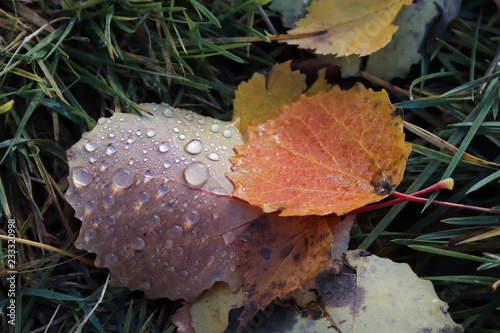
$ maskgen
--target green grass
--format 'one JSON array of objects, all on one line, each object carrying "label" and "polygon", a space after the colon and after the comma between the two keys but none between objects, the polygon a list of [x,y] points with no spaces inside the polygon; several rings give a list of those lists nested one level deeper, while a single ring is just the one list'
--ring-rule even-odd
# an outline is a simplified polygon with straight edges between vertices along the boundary
[{"label": "green grass", "polygon": [[[116,110],[142,111],[138,103],[161,101],[223,119],[230,118],[235,87],[255,72],[291,58],[300,61],[312,56],[284,44],[269,43],[264,31],[273,31],[258,9],[261,5],[280,33],[285,33],[276,14],[268,11],[268,1],[113,1],[94,0],[88,1],[35,2],[24,6],[19,2],[4,2],[0,8],[0,173],[1,229],[7,232],[9,218],[16,221],[16,236],[33,243],[16,242],[16,250],[17,289],[16,300],[19,312],[14,332],[49,331],[74,332],[80,330],[92,332],[174,332],[170,317],[180,304],[168,301],[145,299],[142,293],[107,285],[107,270],[93,267],[93,254],[82,253],[73,246],[80,226],[63,194],[67,186],[68,169],[64,152],[79,139],[82,133],[91,129],[99,117],[109,116]],[[497,118],[500,100],[498,34],[498,13],[490,0],[465,2],[459,18],[450,25],[433,53],[425,56],[421,69],[415,68],[406,79],[392,82],[413,95],[412,101],[393,93],[391,100],[405,111],[405,119],[429,131],[457,148],[456,153],[443,152],[411,133],[406,133],[414,152],[408,161],[406,174],[397,191],[411,193],[447,177],[455,178],[455,190],[432,194],[431,199],[488,207],[500,206],[499,167],[462,160],[465,152],[487,161],[500,163],[500,123]],[[419,276],[432,280],[440,297],[449,303],[452,317],[470,332],[500,332],[500,319],[493,315],[500,306],[499,292],[493,293],[490,287],[499,277],[499,236],[458,245],[468,237],[500,225],[499,216],[451,208],[403,202],[389,209],[360,214],[353,232],[352,247],[366,248],[378,255],[409,263]],[[6,293],[8,287],[3,278],[8,270],[7,242],[2,240],[0,281]],[[9,300],[1,299],[0,307],[5,307]],[[2,324],[8,319],[2,314]]]}]

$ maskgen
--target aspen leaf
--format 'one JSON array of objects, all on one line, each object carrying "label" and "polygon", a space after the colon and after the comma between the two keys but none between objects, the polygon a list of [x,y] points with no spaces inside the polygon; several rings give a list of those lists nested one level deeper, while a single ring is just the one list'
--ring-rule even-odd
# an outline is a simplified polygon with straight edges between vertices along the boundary
[{"label": "aspen leaf", "polygon": [[329,224],[338,223],[338,218],[333,216],[327,217],[312,216],[302,217],[278,217],[275,213],[261,217],[251,223],[242,236],[246,243],[244,247],[246,266],[244,290],[246,291],[246,296],[243,302],[244,309],[240,319],[242,327],[262,308],[263,309],[277,297],[283,297],[289,292],[299,288],[306,292],[310,286],[309,282],[314,281],[320,268],[325,267],[329,264],[331,258],[330,254],[333,238],[331,234]]},{"label": "aspen leaf", "polygon": [[452,320],[448,312],[448,305],[437,297],[431,282],[419,279],[407,264],[395,263],[388,259],[380,258],[364,250],[355,250],[344,253],[343,260],[336,267],[328,269],[320,273],[316,280],[316,286],[322,304],[332,325],[336,328],[335,332],[350,332],[355,333],[378,332],[463,332],[463,328]]},{"label": "aspen leaf", "polygon": [[248,223],[261,214],[260,210],[229,196],[234,186],[223,174],[231,167],[228,158],[235,154],[231,147],[236,143],[242,143],[242,138],[234,124],[200,116],[192,112],[155,104],[142,104],[151,114],[142,116],[116,113],[110,118],[101,118],[93,130],[83,135],[82,139],[67,151],[70,174],[66,198],[75,210],[75,216],[82,220],[82,227],[75,246],[96,253],[96,266],[109,268],[113,277],[112,285],[142,290],[148,298],[166,297],[191,302],[217,281],[226,281],[233,291],[242,285],[243,273],[238,267],[241,254],[237,239]]},{"label": "aspen leaf", "polygon": [[204,291],[200,297],[191,305],[185,305],[175,313],[171,321],[177,326],[177,332],[182,333],[221,333],[225,331],[228,325],[228,315],[231,309],[242,307],[241,306],[244,296],[244,294],[241,287],[237,292],[232,292],[226,283],[218,282],[211,289]]},{"label": "aspen leaf", "polygon": [[399,28],[392,23],[402,6],[411,4],[412,0],[391,0],[387,1],[379,0],[317,0],[309,6],[307,15],[296,23],[296,27],[288,32],[290,35],[304,33],[324,31],[326,33],[315,36],[297,39],[292,39],[285,41],[293,45],[297,45],[302,48],[314,49],[316,54],[337,54],[337,56],[344,56],[352,54],[363,56],[370,54],[385,46],[391,40],[393,33]]},{"label": "aspen leaf", "polygon": [[403,122],[400,111],[391,106],[385,91],[375,93],[358,83],[352,89],[343,91],[336,87],[327,92],[321,92],[311,97],[302,96],[297,102],[283,106],[280,118],[250,128],[249,142],[235,147],[238,155],[230,159],[233,164],[232,172],[226,174],[236,186],[234,195],[268,212],[281,211],[281,216],[294,215],[324,215],[332,213],[342,215],[354,209],[380,200],[390,194],[401,180],[411,145],[404,143]]},{"label": "aspen leaf", "polygon": [[292,71],[290,64],[290,60],[286,63],[275,65],[267,75],[255,73],[249,81],[241,83],[237,88],[234,104],[233,121],[240,118],[239,128],[244,137],[247,137],[247,126],[262,123],[270,119],[278,118],[280,106],[284,104],[288,104],[297,100],[307,88],[305,81],[305,76],[298,71]]}]

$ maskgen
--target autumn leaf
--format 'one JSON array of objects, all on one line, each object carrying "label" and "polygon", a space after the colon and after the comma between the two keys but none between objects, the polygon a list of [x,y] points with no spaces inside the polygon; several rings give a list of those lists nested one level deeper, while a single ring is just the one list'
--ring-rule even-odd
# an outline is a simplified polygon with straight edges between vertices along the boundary
[{"label": "autumn leaf", "polygon": [[232,292],[227,284],[222,282],[217,282],[211,289],[207,290],[191,305],[186,304],[174,314],[172,321],[177,327],[177,333],[192,333],[196,332],[211,333],[220,333],[225,331],[228,325],[228,314],[231,309],[240,308],[244,297],[244,293],[241,287],[237,292]]},{"label": "autumn leaf", "polygon": [[330,232],[330,225],[338,222],[338,217],[321,217],[317,216],[299,217],[279,217],[275,214],[263,216],[251,223],[242,236],[246,243],[244,247],[246,263],[245,281],[244,288],[246,295],[243,303],[244,309],[240,319],[242,327],[260,310],[264,308],[276,298],[283,297],[289,292],[298,288],[305,292],[314,280],[320,268],[327,266],[331,258],[330,254],[333,238]]},{"label": "autumn leaf", "polygon": [[438,298],[431,282],[419,279],[407,264],[395,263],[388,259],[380,258],[364,250],[355,250],[344,253],[343,263],[339,263],[337,267],[326,270],[320,273],[316,281],[316,287],[328,319],[335,328],[332,332],[351,332],[355,333],[370,332],[463,332],[461,325],[455,324],[447,311],[449,306]]},{"label": "autumn leaf", "polygon": [[262,123],[270,119],[276,119],[279,115],[279,109],[281,105],[288,104],[297,100],[307,88],[305,81],[305,76],[298,71],[292,71],[290,65],[290,61],[281,64],[275,65],[267,75],[257,73],[253,75],[251,79],[240,84],[236,92],[234,103],[233,121],[240,118],[239,128],[244,137],[248,137],[247,132],[247,126]]},{"label": "autumn leaf", "polygon": [[398,27],[392,23],[402,6],[411,4],[412,0],[391,0],[387,1],[377,0],[355,0],[317,0],[309,6],[307,15],[296,23],[296,27],[288,32],[290,35],[314,32],[325,31],[325,33],[316,36],[297,39],[292,39],[285,41],[293,45],[297,45],[302,48],[314,49],[316,54],[337,54],[337,56],[344,56],[352,54],[363,56],[370,54],[385,46],[391,39]]},{"label": "autumn leaf", "polygon": [[282,112],[279,118],[260,125],[251,127],[249,141],[243,145],[236,146],[237,156],[230,158],[234,168],[227,175],[236,185],[235,196],[260,207],[266,212],[281,211],[281,215],[324,215],[332,213],[342,215],[354,209],[380,200],[388,195],[401,181],[410,147],[404,140],[401,113],[390,105],[386,92],[374,92],[357,83],[351,90],[342,91],[337,86],[328,92],[321,92],[311,97],[302,97],[296,102],[282,107]]},{"label": "autumn leaf", "polygon": [[243,272],[238,268],[241,252],[237,240],[247,223],[261,214],[260,210],[232,197],[229,193],[235,188],[223,174],[230,169],[229,157],[233,155],[232,145],[243,142],[241,136],[233,124],[202,117],[192,112],[155,104],[142,104],[151,114],[142,116],[116,113],[110,119],[101,118],[91,132],[84,134],[81,140],[67,151],[70,170],[69,183],[66,198],[75,210],[75,216],[83,221],[76,247],[96,253],[96,266],[109,268],[113,277],[112,285],[127,287],[132,290],[143,290],[148,298],[166,297],[191,302],[217,281],[226,281],[233,291],[242,285]]}]

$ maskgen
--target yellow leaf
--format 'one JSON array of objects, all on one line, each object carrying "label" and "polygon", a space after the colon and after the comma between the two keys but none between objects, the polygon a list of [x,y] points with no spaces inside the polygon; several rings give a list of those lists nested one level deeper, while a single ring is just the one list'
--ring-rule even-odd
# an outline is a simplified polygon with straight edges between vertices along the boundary
[{"label": "yellow leaf", "polygon": [[298,45],[302,48],[315,49],[317,54],[337,54],[337,56],[344,56],[355,54],[362,56],[368,55],[378,50],[388,44],[398,27],[392,23],[402,6],[411,4],[412,0],[318,0],[309,7],[307,16],[298,21],[296,28],[289,31],[289,35],[319,31],[325,31],[324,34],[311,37],[287,40],[289,44]]},{"label": "yellow leaf", "polygon": [[244,82],[239,85],[235,95],[233,120],[240,118],[239,128],[244,138],[248,138],[247,125],[254,125],[262,123],[268,120],[277,118],[279,115],[280,106],[291,103],[297,100],[307,88],[305,81],[305,76],[298,71],[292,71],[290,65],[290,61],[282,64],[275,65],[267,75],[256,73],[252,77],[248,82]]}]

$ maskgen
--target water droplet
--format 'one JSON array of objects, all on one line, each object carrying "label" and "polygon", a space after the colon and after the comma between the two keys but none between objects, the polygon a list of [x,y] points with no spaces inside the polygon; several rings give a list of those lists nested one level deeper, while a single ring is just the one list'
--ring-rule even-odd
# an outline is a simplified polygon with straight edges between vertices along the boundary
[{"label": "water droplet", "polygon": [[89,229],[85,231],[85,237],[88,239],[93,239],[96,235],[96,231],[93,229]]},{"label": "water droplet", "polygon": [[110,206],[114,204],[115,200],[113,196],[109,195],[108,195],[103,198],[103,204],[106,206]]},{"label": "water droplet", "polygon": [[193,121],[194,119],[194,117],[192,115],[188,114],[186,114],[185,117],[185,119],[189,121]]},{"label": "water droplet", "polygon": [[223,258],[229,253],[225,250],[221,252],[221,257]]},{"label": "water droplet", "polygon": [[206,119],[204,118],[200,118],[198,121],[198,123],[203,125],[206,124]]},{"label": "water droplet", "polygon": [[236,270],[236,266],[235,265],[231,265],[233,266],[230,266],[230,271],[233,272]]},{"label": "water droplet", "polygon": [[126,188],[133,184],[134,178],[133,173],[123,168],[118,168],[114,173],[112,178],[113,184],[117,186],[122,188]]},{"label": "water droplet", "polygon": [[106,149],[106,151],[108,155],[112,155],[112,154],[116,153],[117,149],[114,145],[110,144],[109,144]]},{"label": "water droplet", "polygon": [[100,118],[99,118],[97,123],[100,125],[103,125],[105,123],[106,119],[102,117]]},{"label": "water droplet", "polygon": [[186,277],[190,274],[185,270],[183,270],[178,273],[183,277]]},{"label": "water droplet", "polygon": [[197,188],[201,187],[209,178],[209,171],[207,167],[201,162],[193,162],[185,168],[184,172],[184,176],[187,183],[190,187]]},{"label": "water droplet", "polygon": [[139,202],[143,203],[148,201],[149,199],[149,194],[146,192],[144,191],[142,191],[138,193],[138,197],[137,198]]},{"label": "water droplet", "polygon": [[165,116],[169,118],[171,118],[174,114],[174,112],[170,109],[164,109],[163,114]]},{"label": "water droplet", "polygon": [[216,133],[220,131],[220,126],[217,124],[213,124],[210,129],[212,132]]},{"label": "water droplet", "polygon": [[143,248],[144,248],[145,244],[144,240],[142,238],[138,237],[133,240],[131,245],[132,249],[139,250]]},{"label": "water droplet", "polygon": [[87,151],[91,152],[96,150],[97,148],[97,144],[94,142],[90,140],[86,142],[85,147]]},{"label": "water droplet", "polygon": [[172,165],[173,164],[169,161],[165,161],[164,163],[164,167],[166,168],[170,168]]},{"label": "water droplet", "polygon": [[175,247],[173,251],[174,255],[179,256],[181,256],[183,254],[183,250],[182,247]]},{"label": "water droplet", "polygon": [[155,176],[153,172],[149,170],[144,174],[145,177],[150,179],[155,178]]},{"label": "water droplet", "polygon": [[109,162],[105,161],[104,160],[101,164],[101,166],[104,170],[105,169],[109,168],[110,164]]},{"label": "water droplet", "polygon": [[142,281],[144,282],[141,282],[139,286],[141,288],[139,289],[145,290],[149,290],[151,286],[150,283],[151,282],[146,281]]},{"label": "water droplet", "polygon": [[164,194],[168,192],[168,186],[164,184],[163,184],[158,187],[158,191],[160,194]]},{"label": "water droplet", "polygon": [[114,265],[117,264],[118,260],[118,258],[115,254],[111,253],[110,253],[106,255],[104,261],[105,261],[105,265],[109,267]]},{"label": "water droplet", "polygon": [[78,185],[85,186],[89,185],[91,182],[93,177],[92,176],[88,170],[82,167],[77,167],[73,169],[73,181],[78,187]]},{"label": "water droplet", "polygon": [[179,139],[184,140],[186,139],[186,135],[184,134],[180,134],[179,137]]},{"label": "water droplet", "polygon": [[203,149],[203,143],[199,140],[195,139],[190,141],[184,146],[185,151],[191,154],[199,154]]},{"label": "water droplet", "polygon": [[128,137],[127,139],[127,143],[130,144],[134,143],[136,140],[134,137]]},{"label": "water droplet", "polygon": [[174,129],[173,127],[173,131],[176,133],[179,133],[180,131],[180,129],[176,127]]},{"label": "water droplet", "polygon": [[109,225],[111,225],[115,224],[116,220],[115,216],[113,215],[109,215],[105,217],[105,223]]},{"label": "water droplet", "polygon": [[156,130],[152,128],[148,130],[146,134],[148,137],[152,137],[156,134]]},{"label": "water droplet", "polygon": [[177,239],[181,237],[182,233],[182,227],[175,225],[169,229],[168,234],[172,239]]},{"label": "water droplet", "polygon": [[235,238],[234,232],[228,231],[224,233],[223,236],[222,236],[226,244],[230,244],[230,243],[234,242]]},{"label": "water droplet", "polygon": [[200,215],[197,211],[193,210],[189,210],[191,211],[187,211],[185,217],[187,222],[193,224],[197,223],[200,219]]},{"label": "water droplet", "polygon": [[207,158],[214,161],[219,161],[220,159],[220,157],[217,153],[213,152],[209,154],[208,153]]},{"label": "water droplet", "polygon": [[197,237],[197,231],[193,229],[189,231],[188,232],[186,236],[188,239],[193,240]]},{"label": "water droplet", "polygon": [[98,157],[95,155],[91,155],[89,160],[90,160],[91,163],[93,163],[97,161]]},{"label": "water droplet", "polygon": [[209,190],[211,191],[209,192],[211,192],[217,195],[229,195],[229,194],[225,189],[221,188],[213,188]]},{"label": "water droplet", "polygon": [[96,202],[92,200],[88,200],[85,204],[85,209],[91,211],[95,210],[97,208],[97,204]]},{"label": "water droplet", "polygon": [[167,152],[171,149],[170,145],[164,142],[159,145],[159,151],[165,153],[163,152]]},{"label": "water droplet", "polygon": [[157,215],[155,214],[153,215],[149,218],[148,223],[152,226],[154,226],[160,223],[160,217]]},{"label": "water droplet", "polygon": [[136,133],[137,136],[140,136],[144,133],[140,130],[138,130]]},{"label": "water droplet", "polygon": [[222,134],[223,136],[227,138],[231,138],[232,134],[232,132],[228,129],[227,129],[223,131]]},{"label": "water droplet", "polygon": [[171,248],[172,246],[173,245],[171,240],[167,240],[162,243],[164,248]]}]

